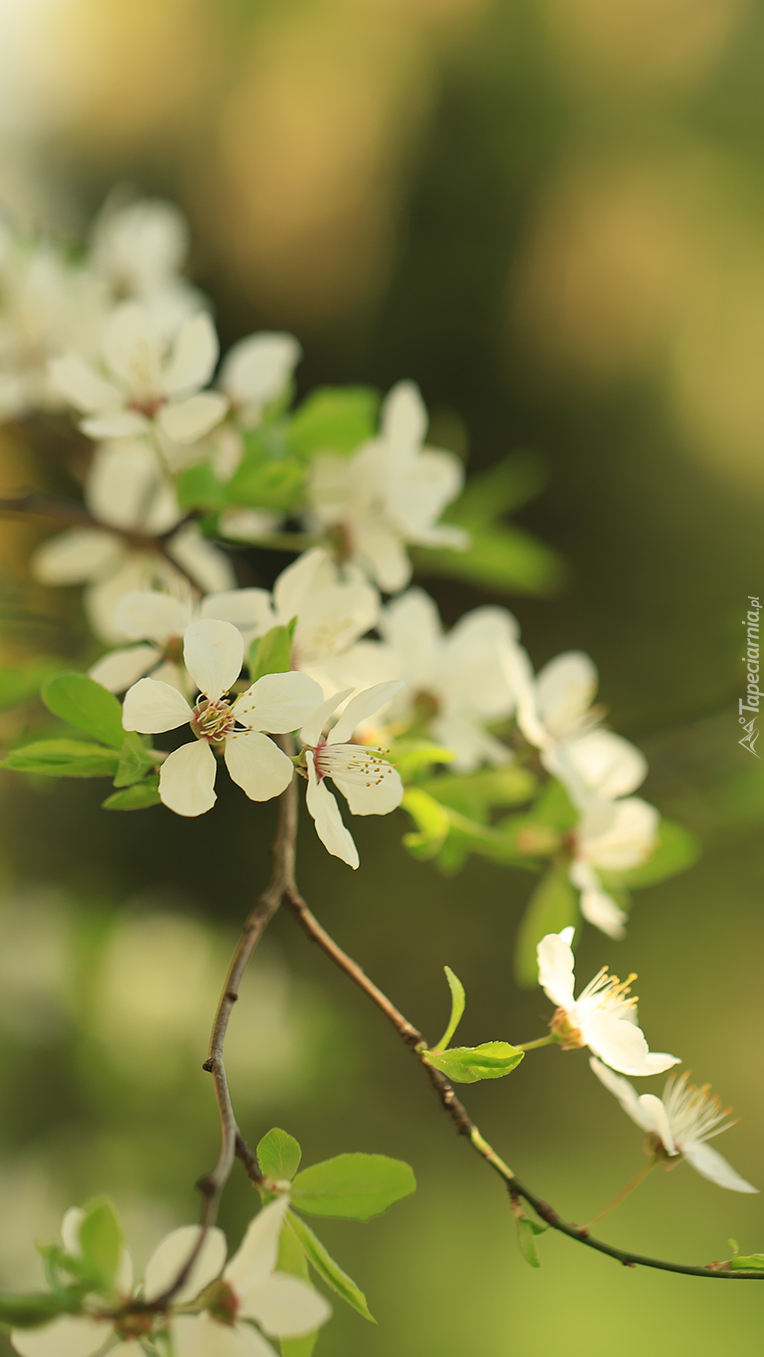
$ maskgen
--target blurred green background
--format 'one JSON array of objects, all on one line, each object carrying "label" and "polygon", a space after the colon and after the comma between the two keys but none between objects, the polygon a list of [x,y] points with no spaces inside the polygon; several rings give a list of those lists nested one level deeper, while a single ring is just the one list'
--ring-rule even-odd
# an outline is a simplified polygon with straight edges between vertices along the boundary
[{"label": "blurred green background", "polygon": [[[613,727],[643,747],[652,764],[644,795],[702,836],[704,859],[685,876],[639,893],[625,943],[586,932],[578,966],[584,979],[603,963],[638,972],[643,1019],[653,1047],[675,1051],[743,1117],[719,1146],[743,1175],[762,1186],[764,917],[762,911],[764,789],[759,764],[737,745],[741,623],[749,594],[761,595],[764,452],[764,10],[740,0],[202,0],[8,0],[0,8],[0,193],[13,215],[76,235],[116,181],[178,200],[193,222],[193,276],[214,298],[224,344],[258,328],[292,329],[305,344],[300,390],[318,383],[418,381],[433,415],[433,440],[470,449],[470,466],[483,468],[517,447],[537,450],[549,469],[548,487],[518,518],[567,556],[569,586],[555,599],[508,598],[536,664],[569,647],[594,656]],[[73,783],[38,791],[7,774],[0,785],[2,878],[0,925],[0,1280],[4,1286],[35,1285],[34,1238],[53,1238],[65,1206],[107,1189],[120,1207],[140,1265],[163,1230],[196,1214],[193,1180],[213,1162],[218,1134],[211,1085],[200,1069],[208,1022],[238,922],[267,876],[270,818],[226,788],[215,813],[214,840],[159,808],[133,817],[102,814],[99,787]],[[376,1223],[328,1223],[322,1236],[366,1291],[378,1330],[341,1308],[316,1349],[327,1357],[541,1357],[562,1348],[569,1355],[759,1352],[764,1289],[630,1270],[547,1234],[540,1273],[523,1264],[502,1190],[452,1133],[425,1081],[382,1020],[280,916],[249,973],[232,1026],[228,1059],[234,1097],[250,1141],[278,1123],[302,1140],[306,1163],[352,1148],[397,1154],[414,1164],[420,1191]],[[510,977],[513,936],[532,879],[479,862],[447,881],[399,847],[404,817],[359,824],[360,872],[327,859],[306,826],[298,876],[310,903],[332,932],[432,1039],[446,1022],[445,962],[468,989],[463,1041],[539,1036],[549,1015],[543,995],[517,992]],[[476,1120],[521,1176],[570,1219],[588,1219],[641,1165],[640,1135],[590,1075],[583,1055],[541,1050],[512,1079],[467,1090]],[[693,1263],[764,1248],[764,1206],[706,1183],[686,1167],[656,1175],[600,1229],[605,1239]],[[4,529],[7,643],[23,648],[36,634],[59,640],[77,602],[27,590],[22,557],[32,530]],[[450,621],[489,596],[423,576]],[[46,474],[8,437],[0,453],[6,484]],[[253,1208],[250,1188],[235,1174],[222,1213],[235,1236]]]}]

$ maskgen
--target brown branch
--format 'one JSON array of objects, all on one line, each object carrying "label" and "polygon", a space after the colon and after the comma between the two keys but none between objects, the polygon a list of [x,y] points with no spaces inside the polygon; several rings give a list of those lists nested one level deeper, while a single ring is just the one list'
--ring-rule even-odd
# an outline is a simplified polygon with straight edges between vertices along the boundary
[{"label": "brown branch", "polygon": [[364,992],[386,1017],[406,1045],[423,1065],[441,1105],[459,1134],[465,1136],[475,1150],[503,1180],[514,1204],[520,1198],[524,1199],[547,1225],[574,1240],[630,1267],[639,1266],[694,1276],[746,1280],[764,1280],[764,1271],[732,1270],[722,1265],[696,1266],[674,1263],[620,1249],[591,1236],[586,1229],[563,1220],[554,1209],[523,1184],[483,1137],[447,1079],[426,1061],[427,1044],[421,1034],[369,978],[358,964],[339,947],[314,916],[291,880],[285,892],[285,898],[298,922],[310,939]]}]

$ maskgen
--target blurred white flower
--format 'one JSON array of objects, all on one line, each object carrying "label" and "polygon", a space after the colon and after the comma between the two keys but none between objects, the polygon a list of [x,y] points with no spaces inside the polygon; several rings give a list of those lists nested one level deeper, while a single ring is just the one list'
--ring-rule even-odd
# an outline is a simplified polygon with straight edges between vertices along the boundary
[{"label": "blurred white flower", "polygon": [[152,678],[142,678],[127,691],[123,708],[123,728],[149,734],[172,730],[188,723],[196,740],[170,753],[161,766],[159,791],[162,802],[177,814],[194,817],[210,810],[216,799],[214,787],[218,763],[213,750],[221,750],[231,777],[253,801],[264,801],[280,794],[290,782],[294,770],[292,762],[264,732],[283,733],[297,729],[315,709],[323,693],[309,676],[296,672],[265,675],[231,703],[227,695],[242,670],[243,644],[241,633],[228,622],[208,619],[193,623],[185,632],[183,650],[185,665],[200,695],[193,710],[176,688]]},{"label": "blurred white flower", "polygon": [[350,459],[328,454],[317,457],[312,464],[309,486],[310,517],[314,523],[341,536],[343,553],[363,567],[385,592],[396,593],[410,581],[412,570],[405,544],[465,548],[469,538],[460,528],[436,523],[444,508],[461,492],[464,468],[453,453],[423,447],[428,415],[417,387],[411,382],[399,382],[391,391],[382,406],[380,434],[360,447]]},{"label": "blurred white flower", "polygon": [[[232,568],[225,555],[202,536],[194,522],[184,523],[166,542],[167,555],[121,534],[164,535],[183,519],[175,495],[150,446],[143,440],[121,440],[97,448],[85,487],[85,504],[106,527],[73,527],[48,539],[34,552],[29,565],[38,582],[48,585],[86,584],[83,601],[90,625],[105,642],[115,644],[128,639],[115,622],[115,610],[124,594],[159,587],[181,598],[190,599],[194,591],[186,576],[190,575],[203,593],[228,591],[236,585]],[[122,533],[108,531],[111,525]]]},{"label": "blurred white flower", "polygon": [[187,599],[156,591],[133,592],[123,596],[115,611],[114,622],[120,632],[139,644],[110,652],[97,661],[89,671],[91,677],[114,693],[122,692],[142,677],[148,674],[188,694],[191,682],[182,663],[182,636],[193,620],[208,618],[230,622],[240,631],[246,648],[254,637],[266,631],[270,614],[270,595],[265,589],[249,588],[230,590],[209,595],[196,605]]},{"label": "blurred white flower", "polygon": [[513,689],[507,677],[506,654],[515,646],[519,628],[512,614],[500,607],[481,607],[466,614],[445,634],[435,603],[423,590],[414,587],[382,609],[377,625],[382,641],[361,641],[326,668],[334,682],[356,686],[402,677],[406,686],[384,710],[375,730],[368,722],[362,728],[367,739],[387,739],[387,730],[398,732],[416,723],[424,727],[435,740],[455,752],[454,769],[468,773],[485,762],[498,765],[510,759],[510,750],[485,727],[511,716],[515,703]]},{"label": "blurred white flower", "polygon": [[95,220],[91,233],[89,263],[92,270],[109,288],[114,300],[132,299],[143,302],[162,332],[169,337],[188,316],[203,308],[206,299],[179,273],[189,252],[190,236],[187,219],[173,203],[158,199],[141,199],[129,203],[120,202],[120,193],[114,193],[106,202]]},{"label": "blurred white flower", "polygon": [[668,1078],[662,1099],[652,1094],[639,1095],[629,1081],[615,1074],[593,1057],[589,1062],[594,1073],[616,1098],[629,1116],[640,1128],[648,1133],[648,1153],[657,1153],[668,1159],[684,1158],[704,1177],[722,1187],[744,1193],[755,1193],[759,1191],[739,1175],[717,1151],[708,1146],[707,1141],[734,1125],[737,1119],[730,1119],[731,1109],[723,1107],[720,1100],[711,1094],[709,1084],[698,1088],[688,1083],[689,1073]]},{"label": "blurred white flower", "polygon": [[622,871],[639,866],[649,858],[657,845],[660,816],[654,807],[636,796],[610,802],[591,797],[572,836],[574,857],[569,870],[570,882],[581,891],[581,912],[588,921],[614,939],[622,938],[627,917],[610,894],[603,887],[597,871]]},{"label": "blurred white flower", "polygon": [[404,788],[399,774],[380,751],[349,742],[357,726],[375,713],[403,684],[401,680],[379,684],[356,695],[345,707],[342,715],[328,734],[323,735],[329,719],[349,694],[349,690],[337,694],[323,702],[303,726],[299,734],[304,744],[308,776],[307,807],[314,820],[317,833],[327,850],[355,869],[360,864],[354,840],[344,824],[335,798],[324,781],[328,776],[346,798],[350,810],[354,815],[388,814],[401,803]]},{"label": "blurred white flower", "polygon": [[8,229],[0,225],[0,420],[20,418],[38,411],[63,409],[65,402],[62,393],[50,379],[49,362],[64,350],[75,346],[89,355],[95,352],[107,304],[106,294],[101,284],[86,270],[69,263],[50,242],[34,243],[15,238]]},{"label": "blurred white flower", "polygon": [[666,1053],[652,1053],[637,1022],[637,999],[627,997],[634,974],[623,983],[602,968],[576,999],[574,998],[575,960],[571,945],[575,930],[571,926],[558,934],[547,934],[538,945],[539,984],[557,1009],[551,1024],[552,1031],[566,1050],[586,1046],[606,1064],[619,1071],[634,1076],[644,1076],[664,1072],[680,1059]]},{"label": "blurred white flower", "polygon": [[323,548],[313,548],[302,555],[282,572],[274,586],[271,625],[287,625],[296,617],[292,660],[295,666],[313,674],[322,683],[322,667],[326,661],[346,650],[376,623],[379,611],[379,595],[357,567],[351,564],[340,568]]},{"label": "blurred white flower", "polygon": [[[263,1208],[250,1224],[239,1249],[225,1267],[226,1238],[218,1228],[210,1229],[191,1276],[175,1298],[176,1305],[191,1301],[206,1289],[204,1314],[173,1314],[169,1317],[173,1357],[276,1357],[273,1349],[258,1331],[277,1338],[299,1337],[313,1332],[329,1320],[332,1309],[324,1297],[300,1278],[276,1271],[279,1238],[290,1201],[283,1196]],[[172,1284],[198,1238],[199,1226],[190,1226],[174,1231],[161,1242],[148,1264],[145,1273],[145,1295],[148,1300],[158,1296]]]},{"label": "blurred white flower", "polygon": [[67,401],[87,416],[79,426],[91,438],[135,437],[156,430],[177,443],[191,442],[203,436],[223,418],[229,402],[220,392],[200,390],[209,382],[216,364],[219,350],[217,336],[209,315],[202,311],[183,320],[169,341],[149,309],[138,301],[127,301],[115,307],[103,326],[103,373],[73,350],[51,361],[51,378]]}]

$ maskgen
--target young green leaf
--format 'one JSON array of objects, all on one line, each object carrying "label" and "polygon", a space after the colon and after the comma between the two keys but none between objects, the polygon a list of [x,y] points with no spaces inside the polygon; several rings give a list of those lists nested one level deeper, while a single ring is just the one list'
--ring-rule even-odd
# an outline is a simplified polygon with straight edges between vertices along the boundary
[{"label": "young green leaf", "polygon": [[493,1041],[474,1047],[458,1047],[440,1051],[430,1050],[424,1053],[428,1063],[441,1071],[451,1082],[470,1083],[503,1077],[516,1068],[524,1057],[524,1052],[505,1042]]},{"label": "young green leaf", "polygon": [[[293,1227],[294,1217],[288,1215],[280,1232],[277,1265],[277,1270],[297,1277],[307,1282],[309,1278],[309,1269],[304,1249]],[[318,1330],[299,1338],[281,1340],[281,1349],[282,1357],[311,1357],[318,1337]]]},{"label": "young green leaf", "polygon": [[734,1257],[730,1260],[728,1265],[731,1270],[739,1270],[764,1271],[764,1253],[756,1253],[752,1255],[741,1255],[736,1253]]},{"label": "young green leaf", "polygon": [[515,763],[508,763],[498,768],[483,770],[477,773],[456,775],[450,773],[429,779],[423,784],[423,788],[439,802],[483,824],[488,823],[491,810],[498,807],[520,805],[531,799],[537,784],[537,779],[531,771]]},{"label": "young green leaf", "polygon": [[325,1247],[313,1232],[301,1218],[290,1212],[287,1218],[302,1246],[309,1261],[324,1281],[354,1309],[372,1323],[376,1323],[368,1308],[366,1298],[358,1286],[343,1270],[329,1254]]},{"label": "young green leaf", "polygon": [[536,1238],[545,1232],[547,1227],[530,1219],[521,1212],[516,1217],[518,1236],[518,1242],[520,1250],[526,1260],[532,1267],[537,1268],[541,1267],[541,1262],[536,1242]]},{"label": "young green leaf", "polygon": [[357,1153],[347,1153],[314,1165],[297,1174],[292,1187],[292,1198],[295,1206],[309,1214],[365,1220],[384,1211],[391,1205],[414,1192],[416,1187],[413,1171],[405,1162],[380,1155]]},{"label": "young green leaf", "polygon": [[418,827],[418,832],[409,832],[403,836],[403,843],[413,856],[420,859],[432,858],[441,848],[449,833],[450,821],[448,811],[429,794],[416,787],[411,787],[405,792],[402,803],[404,809],[411,815]]},{"label": "young green leaf", "polygon": [[79,1239],[86,1271],[102,1289],[109,1290],[113,1285],[119,1263],[122,1244],[122,1231],[111,1203],[106,1198],[98,1198],[87,1206],[79,1231]]},{"label": "young green leaf", "polygon": [[280,1128],[273,1128],[258,1142],[256,1154],[263,1174],[274,1181],[291,1180],[298,1171],[302,1153],[301,1148],[296,1139]]},{"label": "young green leaf", "polygon": [[25,1295],[16,1295],[0,1293],[0,1326],[10,1328],[34,1328],[47,1323],[54,1318],[65,1313],[71,1313],[78,1307],[73,1303],[67,1304],[67,1297],[44,1293],[32,1293]]},{"label": "young green leaf", "polygon": [[211,464],[205,461],[184,469],[176,479],[176,490],[179,506],[184,512],[193,509],[202,509],[211,510],[221,508],[225,503],[225,488],[218,478]]},{"label": "young green leaf", "polygon": [[290,450],[303,459],[325,452],[350,453],[375,433],[376,416],[379,405],[379,394],[371,388],[350,386],[337,388],[330,387],[318,388],[307,397],[295,413],[286,431],[286,440]]},{"label": "young green leaf", "polygon": [[119,750],[124,742],[125,732],[122,723],[122,708],[116,697],[87,675],[76,672],[67,672],[55,676],[44,685],[41,696],[51,712],[105,744]]},{"label": "young green leaf", "polygon": [[0,766],[11,770],[47,776],[68,777],[114,777],[118,764],[118,752],[99,745],[64,738],[45,740],[26,745],[10,752]]},{"label": "young green leaf", "polygon": [[252,683],[266,674],[288,672],[291,666],[292,643],[297,619],[295,618],[286,626],[276,626],[260,638],[254,639],[250,647],[249,658],[250,679]]},{"label": "young green leaf", "polygon": [[110,810],[121,811],[137,810],[160,804],[158,775],[134,784],[109,796],[102,804],[102,808]]},{"label": "young green leaf", "polygon": [[563,928],[575,923],[578,917],[578,897],[568,878],[567,869],[564,865],[551,869],[543,878],[531,896],[519,928],[515,957],[515,971],[517,980],[520,985],[531,987],[537,983],[538,971],[536,948],[542,937],[551,932],[559,933]]},{"label": "young green leaf", "polygon": [[435,764],[449,764],[455,759],[454,752],[429,741],[413,740],[396,740],[390,752],[390,757],[394,762],[404,783],[412,781],[418,774],[429,771]]},{"label": "young green leaf", "polygon": [[437,1052],[445,1049],[453,1036],[464,1013],[466,1002],[464,987],[451,969],[445,965],[444,970],[451,993],[452,1002],[450,1019],[445,1032],[437,1044],[431,1049]]},{"label": "young green leaf", "polygon": [[295,507],[304,498],[305,468],[295,457],[280,455],[276,456],[259,431],[252,431],[244,436],[246,450],[242,462],[228,483],[226,489],[228,501],[233,504],[285,512]]},{"label": "young green leaf", "polygon": [[113,785],[118,788],[131,786],[142,778],[144,774],[156,766],[139,734],[135,732],[130,732],[126,734],[121,750],[117,770]]}]

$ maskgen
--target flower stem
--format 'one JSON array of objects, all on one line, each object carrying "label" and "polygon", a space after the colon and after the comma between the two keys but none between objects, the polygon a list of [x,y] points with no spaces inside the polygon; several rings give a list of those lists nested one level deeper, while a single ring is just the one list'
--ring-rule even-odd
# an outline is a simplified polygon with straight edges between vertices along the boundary
[{"label": "flower stem", "polygon": [[624,1200],[646,1177],[658,1161],[658,1156],[653,1155],[624,1189],[602,1210],[590,1219],[583,1228],[588,1230],[590,1226],[608,1214]]},{"label": "flower stem", "polygon": [[515,1043],[515,1049],[521,1051],[525,1052],[558,1043],[558,1037],[554,1034],[550,1033],[547,1035],[527,1043],[519,1044]]}]

